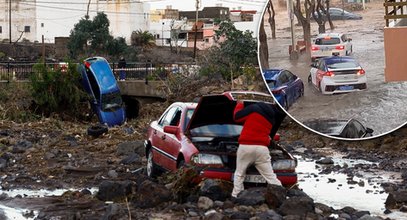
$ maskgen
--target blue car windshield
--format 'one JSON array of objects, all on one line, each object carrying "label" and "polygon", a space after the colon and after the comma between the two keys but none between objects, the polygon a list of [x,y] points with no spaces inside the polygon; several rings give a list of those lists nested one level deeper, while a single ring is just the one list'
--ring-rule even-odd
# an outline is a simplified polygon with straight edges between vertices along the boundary
[{"label": "blue car windshield", "polygon": [[109,111],[113,112],[122,107],[122,103],[123,104],[121,96],[119,92],[111,92],[113,93],[102,94],[102,110],[105,111]]}]

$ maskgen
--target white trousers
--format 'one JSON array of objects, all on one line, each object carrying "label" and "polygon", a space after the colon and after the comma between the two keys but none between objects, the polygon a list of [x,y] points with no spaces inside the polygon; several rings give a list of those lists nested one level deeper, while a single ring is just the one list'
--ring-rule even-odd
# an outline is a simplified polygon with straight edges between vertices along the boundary
[{"label": "white trousers", "polygon": [[245,189],[243,183],[246,175],[246,171],[249,166],[254,165],[260,174],[264,177],[268,184],[282,185],[280,181],[278,180],[276,175],[273,170],[271,163],[271,158],[269,150],[267,147],[259,145],[245,145],[241,144],[238,148],[237,154],[236,169],[234,175],[234,187],[232,192],[232,196],[235,197],[242,191]]}]

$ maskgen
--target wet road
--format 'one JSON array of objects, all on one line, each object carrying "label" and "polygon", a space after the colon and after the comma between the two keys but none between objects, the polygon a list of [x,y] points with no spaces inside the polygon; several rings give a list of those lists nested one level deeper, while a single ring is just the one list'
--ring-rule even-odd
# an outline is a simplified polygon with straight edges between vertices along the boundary
[{"label": "wet road", "polygon": [[[270,68],[283,68],[288,69],[300,77],[304,82],[305,88],[304,97],[300,98],[289,110],[289,114],[300,123],[310,119],[327,118],[347,119],[355,118],[362,122],[365,126],[372,128],[375,136],[383,135],[403,125],[407,120],[407,82],[384,82],[384,68],[385,64],[384,57],[383,29],[384,25],[382,2],[378,2],[374,1],[366,4],[367,8],[365,11],[355,12],[363,16],[363,20],[334,21],[335,28],[334,32],[338,32],[347,33],[352,39],[354,53],[351,55],[356,57],[366,72],[368,80],[368,89],[363,91],[334,95],[323,95],[312,86],[307,84],[311,61],[304,52],[297,61],[289,61],[288,48],[291,42],[286,9],[276,8],[277,39],[268,38],[269,54],[269,62]],[[311,22],[311,33],[314,37],[318,32],[318,28],[316,22]],[[296,26],[295,31],[296,39],[302,39],[302,30],[301,26]],[[266,21],[266,33],[271,36],[270,29]],[[329,25],[327,24],[327,32],[329,32]]]}]

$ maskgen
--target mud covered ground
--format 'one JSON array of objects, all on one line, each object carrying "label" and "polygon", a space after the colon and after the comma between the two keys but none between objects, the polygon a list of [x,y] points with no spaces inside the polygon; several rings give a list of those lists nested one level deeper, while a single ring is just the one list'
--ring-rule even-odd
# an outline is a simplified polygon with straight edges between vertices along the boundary
[{"label": "mud covered ground", "polygon": [[[26,210],[26,217],[41,219],[107,219],[137,219],[199,219],[218,215],[217,219],[246,219],[251,218],[268,219],[259,213],[269,216],[287,216],[291,215],[308,216],[312,219],[318,219],[315,210],[328,209],[324,215],[353,215],[353,219],[359,219],[363,213],[355,214],[357,210],[334,210],[319,203],[301,204],[306,207],[310,206],[314,208],[303,213],[291,213],[302,205],[296,204],[286,205],[290,211],[282,211],[266,199],[257,203],[249,203],[255,198],[239,201],[230,201],[229,195],[230,185],[223,187],[222,198],[214,198],[199,191],[198,196],[190,192],[192,196],[182,202],[178,196],[191,189],[189,185],[179,180],[180,174],[169,180],[156,182],[147,178],[144,174],[145,159],[143,148],[143,139],[147,124],[159,115],[167,103],[156,103],[145,107],[138,120],[129,121],[123,126],[109,129],[108,133],[96,138],[86,134],[89,123],[64,121],[49,118],[31,122],[17,123],[7,120],[0,121],[0,146],[1,150],[0,163],[1,187],[4,194],[0,196],[0,207],[16,207]],[[327,149],[343,152],[347,157],[377,162],[380,169],[398,172],[406,178],[405,167],[406,163],[405,159],[407,147],[407,128],[402,128],[398,131],[380,138],[364,141],[347,142],[329,139],[317,135],[301,127],[288,118],[280,129],[281,143],[293,152],[300,148],[306,148],[302,155],[315,160],[330,156]],[[12,189],[45,190],[65,189],[69,191],[60,196],[30,197],[29,193],[11,196]],[[247,191],[251,195],[256,195],[258,199],[272,191],[262,187],[260,191]],[[387,190],[395,192],[404,188],[402,183],[388,183]],[[287,199],[298,194],[301,190],[287,192]],[[105,200],[113,200],[115,203],[106,203]],[[209,202],[201,197],[211,198]],[[100,193],[107,190],[112,193]],[[401,208],[395,204],[393,208]]]}]

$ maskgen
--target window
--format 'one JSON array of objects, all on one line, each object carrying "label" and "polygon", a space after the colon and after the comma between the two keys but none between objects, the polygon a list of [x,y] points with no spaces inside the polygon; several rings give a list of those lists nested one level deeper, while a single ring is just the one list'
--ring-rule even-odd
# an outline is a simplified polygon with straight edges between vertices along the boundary
[{"label": "window", "polygon": [[180,111],[178,107],[172,107],[171,109],[167,111],[167,112],[162,118],[159,122],[159,125],[163,127],[167,125],[171,125],[175,123],[173,120],[175,117],[177,112]]},{"label": "window", "polygon": [[24,28],[24,32],[25,32],[29,33],[30,31],[30,26],[25,26]]},{"label": "window", "polygon": [[2,33],[2,26],[0,26],[0,33]]},{"label": "window", "polygon": [[41,23],[41,27],[44,27],[44,23]]},{"label": "window", "polygon": [[170,44],[171,43],[171,39],[169,38],[166,39],[166,44]]}]

